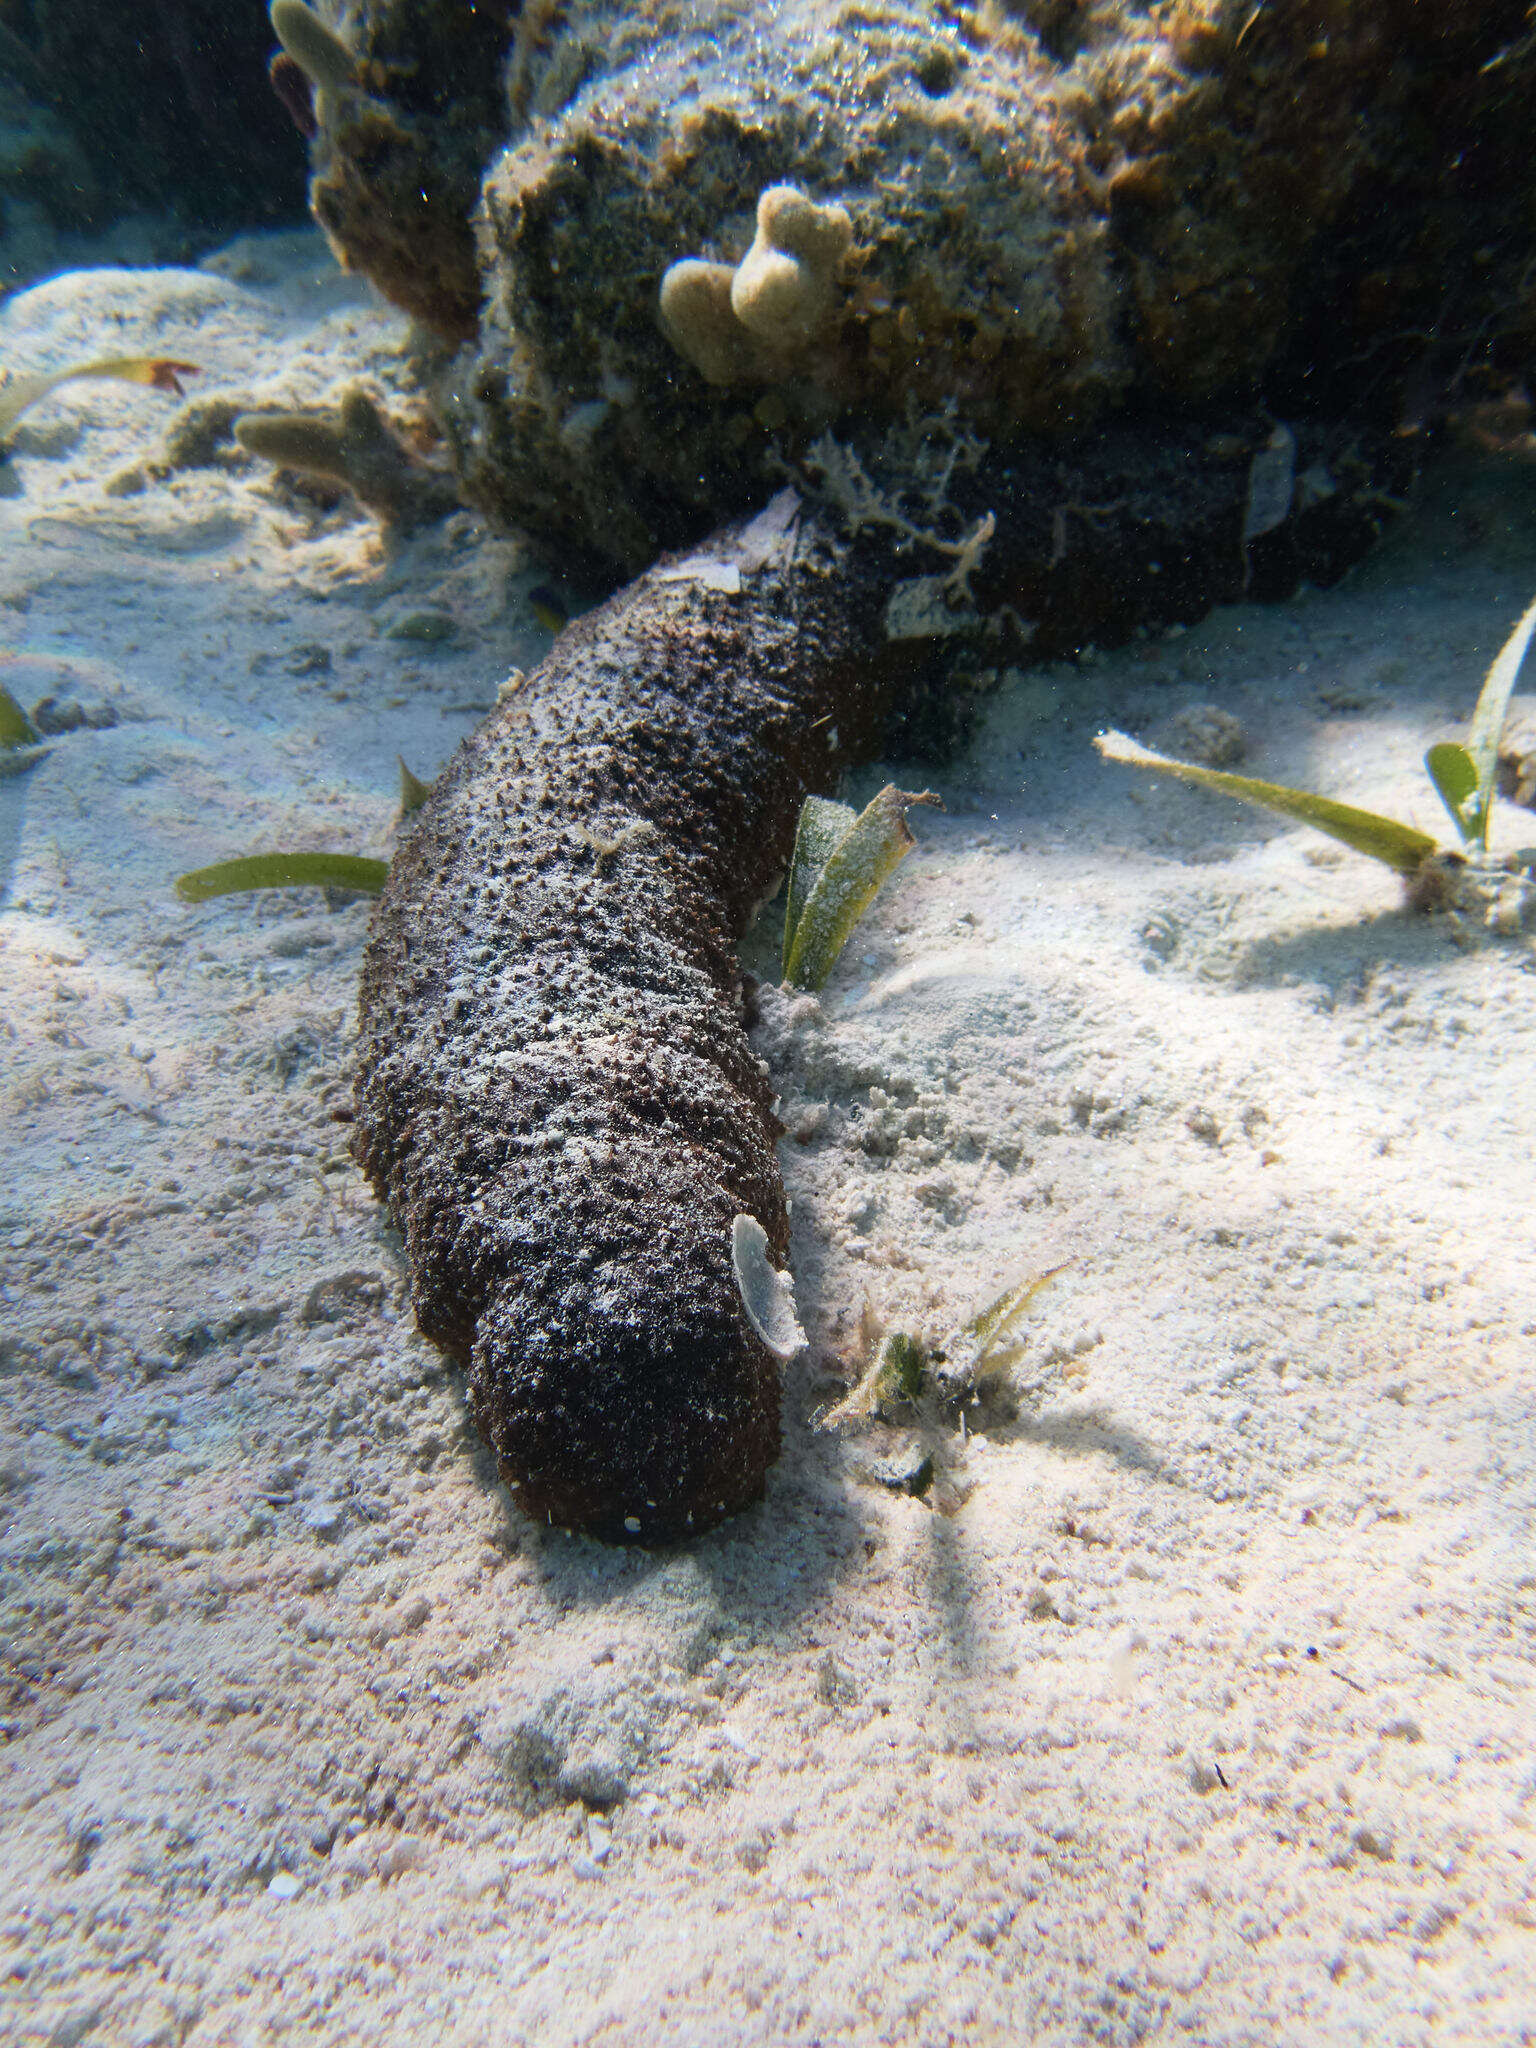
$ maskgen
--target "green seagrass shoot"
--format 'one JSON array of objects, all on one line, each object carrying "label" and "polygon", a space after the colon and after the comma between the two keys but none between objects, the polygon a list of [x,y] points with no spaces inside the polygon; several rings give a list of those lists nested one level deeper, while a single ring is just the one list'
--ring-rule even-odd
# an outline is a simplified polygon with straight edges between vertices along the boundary
[{"label": "green seagrass shoot", "polygon": [[264,854],[229,860],[180,875],[175,882],[176,893],[183,902],[198,903],[220,896],[273,888],[312,886],[336,888],[373,896],[380,894],[388,872],[387,861],[338,853],[301,851]]},{"label": "green seagrass shoot", "polygon": [[789,880],[782,953],[781,977],[787,985],[814,991],[823,987],[851,932],[889,876],[916,844],[906,821],[906,808],[913,804],[940,805],[933,792],[910,793],[887,784],[859,814],[848,805],[815,796],[807,797],[800,815]]},{"label": "green seagrass shoot", "polygon": [[[1094,744],[1105,758],[1214,790],[1305,824],[1392,868],[1403,879],[1411,904],[1422,909],[1487,909],[1489,923],[1500,930],[1518,927],[1536,876],[1536,847],[1497,857],[1489,851],[1489,828],[1501,733],[1514,686],[1536,629],[1535,600],[1521,616],[1486,674],[1465,742],[1437,742],[1425,755],[1425,769],[1456,829],[1459,845],[1449,850],[1415,827],[1320,795],[1163,756],[1115,730],[1099,734]],[[1511,887],[1520,900],[1510,904]]]},{"label": "green seagrass shoot", "polygon": [[8,690],[0,685],[0,748],[11,750],[35,745],[42,737],[26,712]]},{"label": "green seagrass shoot", "polygon": [[[321,850],[291,850],[240,857],[186,873],[177,878],[174,887],[182,902],[197,903],[225,895],[249,893],[265,889],[316,886],[375,896],[382,892],[390,864],[382,859]],[[400,773],[400,822],[408,818],[425,802],[433,785],[414,774],[402,757],[397,757]]]}]

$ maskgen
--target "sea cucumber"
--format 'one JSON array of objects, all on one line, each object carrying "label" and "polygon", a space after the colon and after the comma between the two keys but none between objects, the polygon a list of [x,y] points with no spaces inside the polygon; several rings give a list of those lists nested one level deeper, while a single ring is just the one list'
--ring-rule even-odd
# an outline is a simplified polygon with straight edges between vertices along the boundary
[{"label": "sea cucumber", "polygon": [[[561,634],[549,658],[470,736],[406,828],[377,910],[361,983],[356,1154],[402,1228],[413,1300],[422,1330],[468,1368],[469,1409],[529,1514],[619,1541],[657,1541],[699,1530],[758,1497],[779,1445],[779,1359],[753,1328],[734,1275],[734,1219],[755,1218],[779,1267],[789,1244],[771,1098],[746,1037],[734,942],[788,861],[802,801],[877,749],[939,641],[891,640],[891,595],[933,556],[967,551],[901,515],[901,482],[860,472],[840,518],[782,493],[765,512],[659,564]],[[964,577],[979,612],[1044,652],[1199,613],[1240,587],[1245,471],[1201,458],[1204,425],[1110,427],[1074,455],[1016,447],[953,478],[945,529],[993,536]],[[1359,485],[1306,506],[1252,546],[1266,588],[1336,574],[1374,535],[1375,480],[1404,460],[1396,442],[1367,461],[1358,429],[1302,427],[1304,458],[1321,469],[1347,445]]]},{"label": "sea cucumber", "polygon": [[779,1445],[779,1363],[751,1326],[733,1274],[732,1222],[739,1213],[756,1217],[780,1266],[789,1243],[770,1092],[746,1040],[734,944],[752,909],[786,864],[803,795],[826,787],[877,738],[898,657],[882,651],[881,614],[893,570],[885,539],[840,535],[785,494],[763,516],[715,535],[696,578],[676,556],[564,631],[550,659],[470,738],[410,825],[378,909],[362,981],[357,1133],[358,1157],[401,1223],[420,1327],[469,1367],[469,1407],[528,1513],[617,1540],[656,1540],[703,1528],[758,1496]]}]

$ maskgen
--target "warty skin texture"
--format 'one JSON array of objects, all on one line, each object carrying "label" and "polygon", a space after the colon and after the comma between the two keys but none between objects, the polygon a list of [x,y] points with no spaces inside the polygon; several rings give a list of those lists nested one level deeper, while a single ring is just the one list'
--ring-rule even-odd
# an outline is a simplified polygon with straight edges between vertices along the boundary
[{"label": "warty skin texture", "polygon": [[790,560],[745,573],[746,598],[649,576],[567,630],[549,661],[463,747],[412,824],[379,907],[362,983],[357,1142],[360,1160],[401,1221],[420,1327],[468,1367],[471,1413],[528,1513],[618,1540],[682,1536],[757,1498],[779,1445],[779,1365],[747,1325],[731,1267],[732,1216],[754,1214],[782,1266],[789,1243],[770,1095],[744,1033],[733,941],[786,862],[801,799],[871,744],[887,690],[876,662],[886,549],[852,544],[805,517]]}]

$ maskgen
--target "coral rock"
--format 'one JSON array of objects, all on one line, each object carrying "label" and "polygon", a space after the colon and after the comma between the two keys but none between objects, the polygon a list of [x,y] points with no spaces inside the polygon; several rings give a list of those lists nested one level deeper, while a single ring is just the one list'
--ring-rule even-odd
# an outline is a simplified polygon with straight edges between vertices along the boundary
[{"label": "coral rock", "polygon": [[1319,12],[1314,1],[1098,0],[1078,7],[1037,0],[944,12],[918,0],[855,9],[831,0],[499,0],[360,0],[345,11],[358,84],[337,91],[315,144],[314,207],[347,259],[462,351],[429,359],[427,374],[471,498],[604,574],[633,569],[757,500],[830,424],[959,406],[980,437],[1079,436],[1124,402],[1188,409],[1263,396],[1277,415],[1354,412],[1368,391],[1384,425],[1403,385],[1468,357],[1520,375],[1536,344],[1531,233],[1536,176],[1526,143],[1524,9],[1519,0],[1467,0],[1451,10],[1375,0]]}]

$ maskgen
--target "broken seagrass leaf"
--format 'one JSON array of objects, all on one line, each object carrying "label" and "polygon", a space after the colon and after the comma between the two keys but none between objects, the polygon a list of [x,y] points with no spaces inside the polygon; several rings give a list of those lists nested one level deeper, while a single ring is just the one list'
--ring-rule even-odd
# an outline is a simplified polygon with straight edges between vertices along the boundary
[{"label": "broken seagrass leaf", "polygon": [[1016,1358],[1019,1346],[1017,1332],[1027,1310],[1049,1282],[1067,1269],[1063,1263],[1014,1285],[988,1304],[944,1342],[945,1378],[951,1385],[972,1389],[1006,1369]]},{"label": "broken seagrass leaf", "polygon": [[196,903],[220,896],[272,888],[315,886],[336,888],[369,895],[379,895],[388,874],[387,861],[327,852],[287,852],[252,856],[223,862],[178,876],[175,891],[183,902]]},{"label": "broken seagrass leaf", "polygon": [[1479,802],[1479,778],[1476,764],[1465,746],[1455,741],[1433,745],[1424,756],[1425,768],[1464,844],[1471,845],[1486,837],[1487,811]]},{"label": "broken seagrass leaf", "polygon": [[41,735],[23,708],[4,687],[0,685],[0,747],[7,750],[30,746],[38,742]]},{"label": "broken seagrass leaf", "polygon": [[801,809],[788,882],[781,970],[788,979],[791,943],[802,919],[807,900],[839,841],[855,823],[858,815],[850,805],[813,795],[806,798]]},{"label": "broken seagrass leaf", "polygon": [[943,807],[933,792],[910,793],[887,784],[858,815],[850,807],[811,796],[802,808],[792,863],[781,969],[786,984],[815,991],[823,986],[851,932],[885,880],[916,843],[906,823],[906,808],[914,803]]},{"label": "broken seagrass leaf", "polygon": [[[1536,627],[1536,601],[1532,602],[1522,615],[1490,667],[1473,714],[1465,749],[1476,774],[1476,801],[1472,809],[1470,831],[1457,817],[1465,838],[1486,852],[1489,818],[1497,768],[1498,745],[1506,717],[1509,701]],[[1431,777],[1441,786],[1431,766]]]},{"label": "broken seagrass leaf", "polygon": [[1314,794],[1252,778],[1190,764],[1157,754],[1124,734],[1113,730],[1098,735],[1094,743],[1104,758],[1142,768],[1211,789],[1315,828],[1406,876],[1413,876],[1426,858],[1436,852],[1436,842],[1426,834],[1394,820]]},{"label": "broken seagrass leaf", "polygon": [[0,780],[21,775],[41,761],[51,749],[40,743],[41,736],[23,707],[0,685]]},{"label": "broken seagrass leaf", "polygon": [[411,770],[402,756],[397,755],[400,772],[400,803],[399,816],[402,821],[418,810],[426,800],[433,785],[419,777]]},{"label": "broken seagrass leaf", "polygon": [[112,379],[185,396],[180,377],[199,373],[199,366],[163,357],[125,357],[100,359],[75,365],[55,373],[13,377],[0,388],[0,454],[4,454],[14,427],[24,413],[66,382],[85,379]]}]

